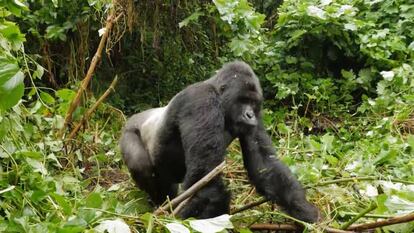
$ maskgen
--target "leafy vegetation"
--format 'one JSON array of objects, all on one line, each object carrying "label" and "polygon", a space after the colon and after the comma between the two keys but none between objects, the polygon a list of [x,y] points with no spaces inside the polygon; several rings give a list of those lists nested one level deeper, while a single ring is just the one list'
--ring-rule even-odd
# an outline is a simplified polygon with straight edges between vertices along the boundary
[{"label": "leafy vegetation", "polygon": [[[3,0],[0,4],[0,232],[88,232],[101,231],[111,226],[125,227],[123,223],[140,232],[203,230],[210,222],[179,221],[170,216],[154,216],[144,193],[134,187],[122,163],[117,143],[126,115],[153,106],[165,104],[174,94],[188,84],[204,79],[223,62],[242,58],[253,66],[263,85],[265,96],[265,120],[281,158],[294,172],[308,189],[308,196],[321,209],[322,225],[339,228],[370,206],[377,207],[356,221],[363,222],[414,212],[414,6],[409,0],[292,0],[278,1],[216,0],[211,3],[203,1],[121,1]],[[111,8],[121,14],[107,42],[107,51],[95,73],[93,83],[84,96],[82,105],[74,111],[73,122],[78,122],[117,74],[122,79],[107,103],[101,104],[74,139],[67,141],[61,140],[65,116],[99,43],[102,24]],[[230,147],[225,176],[233,195],[232,209],[237,209],[260,198],[248,183],[242,167],[240,148],[235,144]],[[247,232],[250,224],[262,222],[284,222],[285,216],[268,203],[234,215],[232,221],[236,231]],[[378,232],[413,232],[414,222],[382,227]],[[222,228],[229,228],[227,220],[220,219]]]}]

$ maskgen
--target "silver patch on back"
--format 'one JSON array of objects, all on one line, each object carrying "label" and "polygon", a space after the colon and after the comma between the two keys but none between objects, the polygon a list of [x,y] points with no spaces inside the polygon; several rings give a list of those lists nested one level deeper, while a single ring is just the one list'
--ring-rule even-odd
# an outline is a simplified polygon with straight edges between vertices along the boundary
[{"label": "silver patch on back", "polygon": [[148,146],[147,150],[151,158],[153,158],[153,156],[157,148],[155,148],[155,142],[158,136],[157,133],[158,130],[163,121],[167,106],[163,107],[157,108],[151,112],[150,117],[147,118],[143,123],[140,130],[141,132],[141,137],[144,144]]}]

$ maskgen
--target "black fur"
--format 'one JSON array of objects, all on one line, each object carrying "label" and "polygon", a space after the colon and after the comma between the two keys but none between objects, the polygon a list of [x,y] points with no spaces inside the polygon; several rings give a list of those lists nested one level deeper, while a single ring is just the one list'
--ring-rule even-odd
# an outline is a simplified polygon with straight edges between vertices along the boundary
[{"label": "black fur", "polygon": [[[147,192],[155,204],[161,204],[168,195],[171,199],[177,195],[177,185],[182,182],[185,190],[223,161],[227,146],[236,138],[240,138],[244,161],[250,180],[256,187],[258,192],[279,205],[288,213],[299,219],[310,222],[315,222],[318,217],[318,210],[306,200],[304,190],[285,165],[278,160],[270,139],[263,126],[260,113],[262,98],[262,91],[258,80],[251,68],[245,62],[233,62],[225,65],[210,79],[189,86],[175,96],[166,107],[153,109],[136,114],[129,119],[124,128],[120,144],[124,160],[130,171],[133,178],[139,187]],[[221,177],[217,177],[201,190],[193,196],[180,213],[183,218],[191,217],[206,218],[215,216],[229,212],[230,195],[223,183]]]}]

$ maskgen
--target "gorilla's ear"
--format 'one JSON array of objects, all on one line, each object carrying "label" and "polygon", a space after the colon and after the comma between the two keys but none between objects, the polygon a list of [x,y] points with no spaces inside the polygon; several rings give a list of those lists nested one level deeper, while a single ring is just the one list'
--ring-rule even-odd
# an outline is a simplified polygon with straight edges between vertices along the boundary
[{"label": "gorilla's ear", "polygon": [[227,88],[227,85],[224,84],[220,86],[219,91],[221,95]]}]

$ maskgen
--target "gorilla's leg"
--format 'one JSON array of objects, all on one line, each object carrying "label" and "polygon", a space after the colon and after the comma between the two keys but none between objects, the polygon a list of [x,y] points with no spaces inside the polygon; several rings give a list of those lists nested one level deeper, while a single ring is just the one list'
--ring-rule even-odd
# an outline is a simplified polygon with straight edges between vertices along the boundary
[{"label": "gorilla's leg", "polygon": [[211,181],[201,190],[194,195],[180,212],[179,215],[183,218],[193,217],[200,218],[208,218],[218,216],[229,212],[230,196],[229,192],[227,191],[220,177],[216,177]]},{"label": "gorilla's leg", "polygon": [[130,172],[133,179],[139,188],[147,192],[154,203],[158,205],[165,201],[167,195],[174,197],[177,192],[177,185],[172,183],[167,177],[163,177],[157,168],[151,163],[150,157],[145,149],[141,139],[137,130],[129,129],[125,130],[121,139],[120,144],[124,160]]},{"label": "gorilla's leg", "polygon": [[[207,85],[196,86],[183,97],[179,101],[186,104],[181,108],[182,112],[179,123],[182,142],[185,155],[186,172],[183,184],[185,190],[202,178],[224,160],[225,149],[224,134],[224,118],[218,94],[211,86]],[[229,212],[229,195],[220,177],[217,177],[193,196],[179,215],[184,218],[191,217],[206,218],[215,216]]]},{"label": "gorilla's leg", "polygon": [[255,185],[258,192],[267,198],[281,206],[287,213],[296,218],[308,222],[316,222],[318,218],[318,211],[316,207],[309,203],[306,199],[304,190],[297,180],[292,174],[289,169],[276,158],[276,152],[273,147],[271,140],[265,131],[265,130],[261,122],[254,133],[240,137],[240,141],[242,149],[244,163],[251,181]]}]

